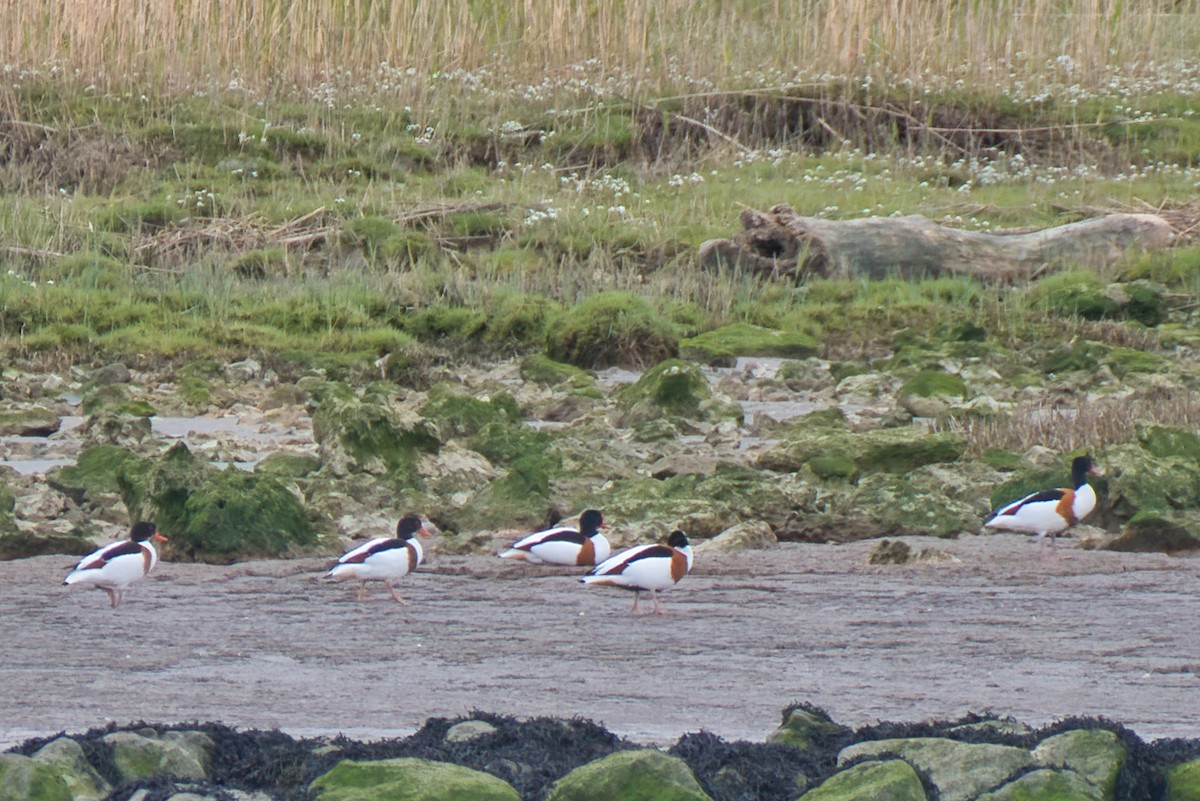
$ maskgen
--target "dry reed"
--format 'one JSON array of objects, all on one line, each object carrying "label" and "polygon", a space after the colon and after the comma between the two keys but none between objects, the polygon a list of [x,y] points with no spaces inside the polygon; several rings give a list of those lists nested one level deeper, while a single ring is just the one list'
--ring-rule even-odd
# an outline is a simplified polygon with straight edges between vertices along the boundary
[{"label": "dry reed", "polygon": [[996,86],[1056,71],[1065,84],[1096,85],[1115,68],[1147,70],[1176,58],[1192,60],[1200,42],[1200,0],[997,0],[951,3],[922,0],[799,0],[792,2],[694,0],[526,0],[522,3],[451,0],[9,0],[0,4],[0,47],[6,71],[54,68],[110,88],[157,80],[180,86],[236,81],[244,87],[277,91],[329,81],[348,80],[370,83],[383,71],[396,71],[391,85],[434,73],[461,70],[510,82],[538,85],[547,77],[590,74],[624,75],[630,91],[694,91],[697,78],[719,86],[799,74],[907,80],[920,87],[934,74],[960,80],[967,86]]}]

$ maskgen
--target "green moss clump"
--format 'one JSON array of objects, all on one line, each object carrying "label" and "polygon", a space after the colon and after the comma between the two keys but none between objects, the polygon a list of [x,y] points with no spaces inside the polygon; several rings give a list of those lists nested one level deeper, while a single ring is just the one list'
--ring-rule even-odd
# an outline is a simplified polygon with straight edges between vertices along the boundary
[{"label": "green moss clump", "polygon": [[949,397],[966,398],[966,384],[960,376],[940,371],[926,370],[918,373],[906,381],[901,390],[901,395],[915,395],[921,397]]},{"label": "green moss clump", "polygon": [[74,796],[69,785],[56,766],[16,754],[0,754],[0,801],[74,801]]},{"label": "green moss clump", "polygon": [[88,497],[100,493],[111,493],[119,491],[118,476],[125,467],[139,458],[133,452],[118,446],[105,444],[87,448],[81,452],[75,464],[56,468],[47,475],[47,482],[56,489],[68,495],[78,504],[84,504]]},{"label": "green moss clump", "polygon": [[1162,458],[1178,457],[1200,464],[1200,436],[1190,431],[1184,429],[1141,422],[1135,425],[1135,433],[1140,446],[1154,456]]},{"label": "green moss clump", "polygon": [[1165,365],[1165,360],[1156,354],[1141,351],[1123,347],[1117,347],[1110,350],[1103,360],[1119,379],[1135,373],[1156,373],[1162,371]]},{"label": "green moss clump", "polygon": [[560,386],[565,385],[576,391],[593,390],[596,386],[595,378],[590,372],[574,366],[555,361],[544,354],[532,354],[522,359],[520,366],[521,379],[545,386]]},{"label": "green moss clump", "polygon": [[94,227],[102,231],[125,233],[145,229],[161,229],[188,216],[189,210],[172,201],[164,200],[113,204],[104,208],[93,218]]},{"label": "green moss clump", "polygon": [[471,340],[483,333],[487,323],[487,317],[483,312],[465,307],[441,305],[437,305],[426,308],[413,310],[407,313],[400,322],[405,331],[420,340],[424,341],[446,339],[465,341]]},{"label": "green moss clump", "polygon": [[92,387],[86,391],[80,405],[82,413],[86,416],[91,416],[103,410],[111,411],[138,417],[149,417],[154,415],[155,411],[149,403],[131,398],[128,386],[121,384],[107,384]]},{"label": "green moss clump", "polygon": [[600,369],[613,366],[643,368],[678,354],[678,338],[672,326],[662,318],[646,298],[626,292],[605,292],[591,297],[559,314],[550,324],[547,331],[547,353],[552,359],[588,369]]},{"label": "green moss clump", "polygon": [[494,299],[489,309],[485,339],[490,342],[528,346],[544,342],[548,322],[558,307],[548,299],[534,295],[505,293]]},{"label": "green moss clump", "polygon": [[187,496],[183,509],[182,530],[171,530],[171,549],[173,555],[183,553],[199,561],[220,561],[259,557],[276,557],[293,553],[296,549],[314,545],[318,538],[313,524],[299,499],[269,473],[247,473],[232,466],[211,476]]},{"label": "green moss clump", "polygon": [[799,359],[815,355],[820,343],[808,334],[797,331],[782,331],[744,323],[735,323],[680,341],[680,350],[683,357],[711,363],[725,361],[741,356],[770,356]]},{"label": "green moss clump", "polygon": [[489,424],[495,422],[512,423],[520,421],[520,410],[514,398],[507,393],[499,393],[486,400],[458,392],[443,385],[430,391],[430,401],[419,410],[421,415],[435,422],[443,438],[472,436]]},{"label": "green moss clump", "polygon": [[490,774],[453,764],[413,758],[399,758],[371,762],[341,761],[329,771],[313,781],[310,787],[316,801],[520,801],[520,796],[512,786]]},{"label": "green moss clump", "polygon": [[255,465],[254,472],[284,480],[292,480],[306,477],[316,472],[320,467],[320,460],[315,457],[303,454],[275,451]]},{"label": "green moss clump", "polygon": [[152,520],[169,536],[186,528],[185,506],[190,494],[201,486],[213,468],[195,457],[183,442],[177,442],[161,455],[151,459],[136,458],[125,461],[117,471],[117,486],[132,520]]},{"label": "green moss clump", "polygon": [[207,381],[196,376],[184,376],[179,382],[177,388],[177,395],[192,407],[207,407],[212,401],[212,391]]},{"label": "green moss clump", "polygon": [[1042,363],[1043,371],[1047,374],[1059,374],[1078,371],[1096,371],[1109,352],[1109,348],[1099,343],[1084,341],[1080,341],[1061,347],[1048,354]]},{"label": "green moss clump", "polygon": [[1076,316],[1094,320],[1116,317],[1119,305],[1105,294],[1105,284],[1097,274],[1090,272],[1075,271],[1056,274],[1042,279],[1033,290],[1033,298],[1045,311],[1063,316]]},{"label": "green moss clump", "polygon": [[702,403],[710,397],[711,392],[706,378],[696,365],[677,359],[668,359],[647,370],[636,382],[621,389],[618,395],[618,404],[626,410],[644,404],[649,404],[671,414],[688,415],[698,411]]},{"label": "green moss clump", "polygon": [[393,408],[386,399],[369,397],[344,399],[332,391],[318,406],[313,415],[313,436],[321,447],[323,461],[340,448],[354,463],[353,468],[361,469],[378,459],[387,471],[406,470],[414,464],[420,452],[436,452],[442,443],[436,426],[415,414],[406,415]]}]

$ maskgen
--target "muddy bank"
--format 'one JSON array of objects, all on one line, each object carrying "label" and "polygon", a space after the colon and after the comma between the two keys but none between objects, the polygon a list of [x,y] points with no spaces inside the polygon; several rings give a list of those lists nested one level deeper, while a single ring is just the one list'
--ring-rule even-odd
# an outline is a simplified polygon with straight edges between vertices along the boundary
[{"label": "muddy bank", "polygon": [[463,715],[475,709],[521,716],[587,717],[633,740],[663,743],[702,729],[729,739],[760,740],[778,724],[780,710],[795,699],[817,704],[846,726],[952,717],[989,710],[1035,725],[1074,715],[1103,716],[1126,725],[1143,738],[1198,737],[1193,702],[1200,685],[1200,647],[1193,622],[1200,616],[1196,559],[1074,550],[1063,560],[1038,560],[1031,540],[1002,535],[911,543],[945,550],[959,560],[911,566],[871,566],[866,558],[874,544],[801,545],[698,561],[696,571],[664,599],[668,616],[631,619],[628,594],[577,585],[572,573],[517,566],[494,558],[439,556],[400,587],[410,606],[399,607],[378,588],[368,603],[356,603],[352,587],[324,583],[319,560],[251,562],[226,567],[162,564],[115,613],[100,594],[59,585],[72,559],[54,556],[0,563],[0,633],[6,648],[0,671],[0,741],[9,746],[28,737],[134,720],[212,720],[239,727],[280,728],[292,734],[376,738],[411,734],[429,717]]}]

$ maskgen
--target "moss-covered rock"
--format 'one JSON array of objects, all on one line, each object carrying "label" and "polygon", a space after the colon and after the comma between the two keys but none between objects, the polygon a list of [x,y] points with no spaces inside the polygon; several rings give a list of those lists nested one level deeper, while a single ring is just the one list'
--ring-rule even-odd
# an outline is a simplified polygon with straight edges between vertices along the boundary
[{"label": "moss-covered rock", "polygon": [[711,801],[683,760],[652,749],[643,749],[618,752],[575,769],[554,784],[547,801]]},{"label": "moss-covered rock", "polygon": [[123,461],[117,472],[117,485],[123,501],[132,520],[153,520],[161,530],[171,535],[185,528],[185,505],[191,493],[200,487],[215,470],[211,465],[195,457],[183,442],[177,442],[160,456]]},{"label": "moss-covered rock", "polygon": [[808,358],[817,352],[820,343],[810,335],[797,331],[784,331],[743,323],[735,323],[680,341],[680,352],[683,358],[709,363],[727,363],[740,356],[767,356],[800,359]]},{"label": "moss-covered rock", "polygon": [[588,371],[572,365],[556,361],[543,354],[532,354],[522,359],[520,366],[520,374],[523,380],[545,386],[560,387],[565,386],[574,392],[597,393],[595,376]]},{"label": "moss-covered rock", "polygon": [[1100,790],[1074,771],[1041,769],[1029,772],[995,790],[978,796],[976,801],[1101,801],[1111,797],[1102,795]]},{"label": "moss-covered rock", "polygon": [[794,746],[806,750],[824,748],[849,734],[849,729],[832,721],[828,716],[822,712],[800,706],[793,706],[784,710],[781,725],[766,738],[767,742]]},{"label": "moss-covered rock", "polygon": [[926,774],[938,789],[941,801],[971,801],[981,793],[998,785],[1034,763],[1033,758],[1029,751],[1018,747],[981,743],[967,743],[939,737],[920,737],[922,738],[889,739],[859,743],[842,750],[838,757],[839,764],[864,756],[895,755],[912,764]]},{"label": "moss-covered rock", "polygon": [[966,399],[966,384],[961,376],[938,370],[923,370],[910,378],[902,385],[900,395],[912,395],[925,398],[938,397],[946,397],[960,399]]},{"label": "moss-covered rock", "polygon": [[1037,763],[1054,768],[1065,768],[1084,778],[1097,792],[1097,801],[1116,801],[1116,786],[1119,775],[1128,759],[1128,753],[1115,732],[1105,729],[1082,729],[1065,732],[1045,739],[1033,749],[1033,757]]},{"label": "moss-covered rock", "polygon": [[155,410],[149,403],[132,398],[128,384],[101,384],[90,387],[83,395],[80,407],[83,414],[88,417],[104,410],[137,417],[149,417],[155,415]]},{"label": "moss-covered rock", "polygon": [[457,386],[442,384],[430,390],[428,401],[418,412],[434,424],[443,441],[456,437],[468,437],[476,434],[491,423],[510,423],[519,422],[521,418],[520,409],[516,401],[510,394],[502,392],[486,397],[478,397]]},{"label": "moss-covered rock", "polygon": [[319,469],[321,464],[318,458],[307,454],[287,451],[275,451],[257,463],[254,468],[254,472],[265,475],[271,476],[283,481],[299,479],[312,475]]},{"label": "moss-covered rock", "polygon": [[635,382],[622,388],[616,397],[620,412],[619,426],[631,426],[668,416],[705,420],[741,419],[742,413],[740,405],[715,399],[706,377],[697,365],[678,359],[668,359],[648,370]]},{"label": "moss-covered rock", "polygon": [[59,737],[40,748],[33,756],[34,760],[53,766],[65,782],[72,795],[74,801],[100,801],[107,797],[112,788],[90,763],[79,743],[67,737]]},{"label": "moss-covered rock", "polygon": [[559,314],[547,327],[547,353],[554,360],[589,369],[600,369],[612,366],[643,368],[678,354],[678,337],[672,325],[663,318],[645,298],[628,292],[604,292],[591,297]]},{"label": "moss-covered rock", "polygon": [[835,774],[820,785],[801,796],[799,801],[899,801],[926,801],[927,796],[920,778],[912,766],[902,760],[891,760],[862,762]]},{"label": "moss-covered rock", "polygon": [[1172,767],[1167,773],[1166,782],[1166,791],[1162,801],[1200,801],[1200,759],[1195,759]]},{"label": "moss-covered rock", "polygon": [[1125,552],[1142,552],[1173,553],[1200,550],[1200,512],[1193,510],[1184,511],[1148,509],[1136,513],[1122,528],[1118,535],[1103,545],[1104,549]]},{"label": "moss-covered rock", "polygon": [[777,538],[769,525],[761,520],[756,520],[739,523],[725,530],[715,537],[696,546],[695,551],[698,556],[708,553],[727,553],[740,551],[771,548],[777,544]]},{"label": "moss-covered rock", "polygon": [[90,497],[119,492],[118,476],[125,466],[138,459],[137,455],[126,448],[108,444],[89,447],[80,452],[75,464],[56,467],[47,473],[46,480],[50,486],[68,496],[77,504],[83,505]]},{"label": "moss-covered rock", "polygon": [[349,398],[331,392],[319,404],[313,415],[313,435],[318,444],[322,465],[336,476],[344,476],[354,472],[381,474],[412,468],[421,452],[433,452],[440,446],[440,437],[437,428],[414,409],[396,403],[389,397],[378,395]]},{"label": "moss-covered rock", "polygon": [[76,801],[71,787],[56,766],[24,756],[6,753],[0,755],[0,801]]},{"label": "moss-covered rock", "polygon": [[170,554],[177,559],[183,556],[196,561],[225,562],[247,559],[295,555],[318,543],[318,537],[314,525],[299,498],[273,476],[246,472],[231,466],[222,471],[214,473],[187,495],[179,528],[170,529]]},{"label": "moss-covered rock", "polygon": [[1105,293],[1106,285],[1099,275],[1093,272],[1079,271],[1068,271],[1045,277],[1035,285],[1031,294],[1035,301],[1048,311],[1065,317],[1076,316],[1094,320],[1117,316],[1119,304]]},{"label": "moss-covered rock", "polygon": [[906,476],[892,473],[877,473],[864,476],[855,488],[848,493],[845,506],[838,505],[848,520],[856,521],[855,525],[845,527],[847,533],[856,529],[866,536],[881,536],[920,535],[940,537],[953,537],[963,532],[976,530],[980,522],[976,507],[966,499],[956,496],[927,474],[915,472]]},{"label": "moss-covered rock", "polygon": [[0,409],[0,436],[47,437],[59,430],[61,423],[61,417],[52,410],[42,406],[31,406],[23,408]]},{"label": "moss-covered rock", "polygon": [[1117,520],[1130,520],[1137,514],[1152,511],[1163,513],[1200,507],[1200,463],[1188,458],[1173,456],[1157,457],[1142,447],[1134,445],[1121,445],[1106,449],[1103,456],[1104,480],[1107,490],[1107,509]]},{"label": "moss-covered rock", "polygon": [[85,555],[95,550],[95,542],[81,534],[60,534],[17,530],[12,524],[11,515],[6,518],[0,518],[0,561],[27,558],[40,555],[53,554]]},{"label": "moss-covered rock", "polygon": [[520,796],[512,786],[490,774],[453,764],[413,758],[400,758],[362,762],[344,760],[311,783],[310,788],[314,793],[316,801],[520,801]]},{"label": "moss-covered rock", "polygon": [[168,731],[161,734],[149,729],[134,731],[118,731],[105,735],[102,741],[112,749],[113,764],[123,781],[162,775],[172,775],[179,778],[194,779],[207,779],[211,756],[216,744],[206,735],[199,732]]},{"label": "moss-covered rock", "polygon": [[[778,472],[793,472],[815,460],[837,459],[852,462],[860,473],[886,472],[905,473],[924,465],[958,461],[966,447],[961,437],[948,433],[931,433],[919,428],[893,428],[862,432],[854,432],[831,426],[812,426],[801,423],[790,427],[784,440],[761,454],[756,461],[757,466]],[[820,465],[824,473],[830,474],[829,465],[837,463],[826,461]],[[841,467],[836,475],[842,476],[848,471]]]},{"label": "moss-covered rock", "polygon": [[1144,422],[1135,423],[1135,435],[1142,448],[1155,457],[1164,458],[1179,458],[1200,464],[1200,436],[1193,432],[1182,428],[1165,426]]}]

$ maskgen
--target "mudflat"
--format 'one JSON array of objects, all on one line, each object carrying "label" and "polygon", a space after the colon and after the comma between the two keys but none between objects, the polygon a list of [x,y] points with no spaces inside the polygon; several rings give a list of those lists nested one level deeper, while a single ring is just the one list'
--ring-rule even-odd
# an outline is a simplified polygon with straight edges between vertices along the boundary
[{"label": "mudflat", "polygon": [[783,706],[801,699],[825,708],[837,722],[853,726],[885,720],[910,722],[989,712],[1037,725],[1073,715],[1099,715],[1127,725],[1145,739],[1200,736],[1196,702],[1200,679],[1200,559],[1084,550],[1064,541],[1059,558],[1042,557],[1033,539],[995,534],[949,541],[905,538],[914,549],[934,548],[951,559],[885,567],[867,563],[875,541],[838,545],[785,544],[769,550],[697,558],[694,572],[662,597],[665,616],[630,616],[631,594],[610,588],[583,587],[574,570],[517,565],[491,556],[439,556],[397,585],[408,606],[396,604],[377,583],[366,602],[355,601],[355,586],[323,580],[325,560],[258,561],[225,566],[163,563],[112,611],[103,592],[60,586],[73,558],[49,556],[0,564],[0,747],[61,730],[77,732],[106,723],[216,721],[243,728],[279,728],[296,735],[345,734],[359,739],[407,735],[430,716],[458,717],[474,709],[523,716],[586,717],[640,742],[672,742],[685,732],[707,730],[728,739],[761,740],[776,726]]}]

